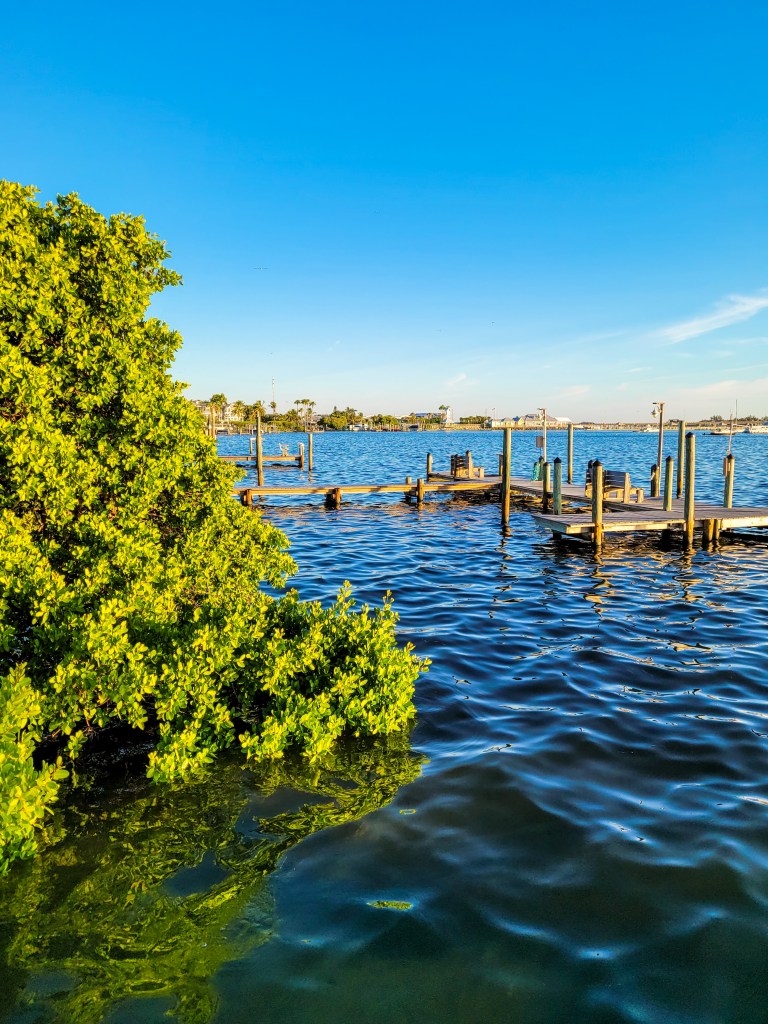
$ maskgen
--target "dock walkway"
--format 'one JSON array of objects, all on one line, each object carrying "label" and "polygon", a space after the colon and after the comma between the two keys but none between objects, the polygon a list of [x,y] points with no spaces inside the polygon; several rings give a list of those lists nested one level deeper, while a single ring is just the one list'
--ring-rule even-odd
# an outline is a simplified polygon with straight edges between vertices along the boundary
[{"label": "dock walkway", "polygon": [[[648,499],[644,504],[630,506],[614,502],[604,502],[606,510],[602,523],[604,533],[625,533],[639,531],[661,531],[683,527],[686,521],[683,500],[675,500],[670,511],[663,510],[661,499]],[[709,530],[712,523],[715,531],[752,527],[768,527],[768,507],[746,507],[730,508],[725,506],[706,503],[695,503],[693,520],[695,529]],[[595,528],[591,513],[586,512],[558,514],[533,513],[534,519],[554,533],[571,536],[591,536]]]}]

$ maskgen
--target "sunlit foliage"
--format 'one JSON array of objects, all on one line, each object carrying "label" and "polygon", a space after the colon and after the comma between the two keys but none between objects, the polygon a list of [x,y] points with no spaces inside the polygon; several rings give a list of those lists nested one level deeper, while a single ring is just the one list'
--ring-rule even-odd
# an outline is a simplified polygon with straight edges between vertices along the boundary
[{"label": "sunlit foliage", "polygon": [[[292,595],[278,602],[260,589],[264,582],[281,587],[294,568],[284,534],[230,498],[235,471],[222,465],[198,415],[168,373],[181,337],[147,312],[152,295],[180,280],[164,263],[169,253],[138,218],[122,214],[106,219],[72,195],[40,207],[31,188],[0,181],[0,747],[0,869],[33,852],[59,785],[92,734],[118,722],[157,736],[148,771],[157,781],[185,777],[209,764],[216,752],[238,740],[254,758],[278,757],[290,746],[317,760],[345,730],[362,735],[401,730],[413,713],[412,688],[421,665],[409,650],[395,646],[393,609],[355,611],[346,590],[331,609],[303,605]],[[53,752],[42,764],[32,762],[42,737]]]}]

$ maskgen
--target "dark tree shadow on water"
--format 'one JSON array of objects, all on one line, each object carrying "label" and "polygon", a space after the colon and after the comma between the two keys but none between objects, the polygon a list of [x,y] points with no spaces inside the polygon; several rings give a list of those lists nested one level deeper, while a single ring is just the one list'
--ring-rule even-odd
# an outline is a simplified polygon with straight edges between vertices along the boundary
[{"label": "dark tree shadow on water", "polygon": [[38,858],[0,881],[0,940],[4,962],[0,968],[0,1020],[30,1024],[37,1021],[90,1023],[156,1020],[166,1013],[182,1024],[206,1024],[213,1015],[217,996],[211,980],[221,967],[269,939],[275,929],[275,910],[267,878],[283,853],[317,831],[357,819],[391,802],[399,788],[419,776],[423,760],[411,751],[407,735],[346,746],[320,767],[290,760],[255,769],[233,755],[221,758],[207,776],[185,785],[158,787],[143,781],[80,792],[57,824],[64,838]]}]

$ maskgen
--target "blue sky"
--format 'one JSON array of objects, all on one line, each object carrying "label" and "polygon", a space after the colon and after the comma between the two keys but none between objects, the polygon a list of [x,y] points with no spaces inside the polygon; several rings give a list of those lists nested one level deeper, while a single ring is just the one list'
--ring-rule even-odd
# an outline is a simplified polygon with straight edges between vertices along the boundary
[{"label": "blue sky", "polygon": [[272,378],[280,409],[308,396],[321,411],[352,405],[367,413],[424,411],[449,403],[457,414],[519,414],[541,407],[575,419],[648,419],[652,401],[664,400],[668,416],[768,412],[768,80],[765,61],[768,4],[695,2],[407,3],[235,3],[224,6],[51,4],[44,0],[33,12],[18,4],[4,12],[0,51],[0,176],[38,186],[43,200],[74,190],[103,213],[135,212],[168,244],[185,284],[158,297],[152,310],[185,336],[174,370],[195,398],[223,390],[230,399],[272,401]]}]

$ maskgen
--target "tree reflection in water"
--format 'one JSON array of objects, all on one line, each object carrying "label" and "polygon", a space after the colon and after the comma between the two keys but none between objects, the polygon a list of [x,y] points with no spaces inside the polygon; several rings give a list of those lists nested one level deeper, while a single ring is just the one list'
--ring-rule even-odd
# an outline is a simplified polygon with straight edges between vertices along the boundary
[{"label": "tree reflection in water", "polygon": [[167,1008],[182,1024],[203,1024],[211,1018],[217,997],[211,981],[221,967],[269,938],[275,927],[275,913],[267,877],[283,853],[318,830],[358,819],[390,802],[400,787],[416,779],[424,762],[412,752],[406,735],[343,748],[321,767],[287,761],[255,769],[231,757],[220,759],[208,776],[186,785],[159,787],[144,783],[87,794],[65,812],[66,838],[0,883],[0,920],[6,964],[0,970],[0,986],[7,994],[0,1018],[94,1023],[121,1018],[121,1003],[133,1022]]}]

